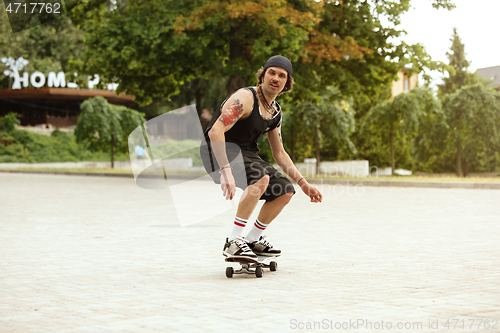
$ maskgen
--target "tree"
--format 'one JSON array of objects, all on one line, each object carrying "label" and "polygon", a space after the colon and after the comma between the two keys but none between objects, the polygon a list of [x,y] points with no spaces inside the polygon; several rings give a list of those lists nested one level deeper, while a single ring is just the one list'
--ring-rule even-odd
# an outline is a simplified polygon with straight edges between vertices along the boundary
[{"label": "tree", "polygon": [[[347,146],[351,151],[356,152],[356,148],[350,138],[355,129],[354,111],[351,106],[353,101],[346,101],[341,95],[339,90],[334,87],[328,87],[327,91],[316,103],[306,102],[299,103],[294,109],[293,117],[295,118],[294,125],[293,134],[300,133],[300,137],[314,137],[314,147],[316,159],[316,173],[319,174],[320,154],[321,141],[328,141]],[[296,149],[292,144],[292,153]]]},{"label": "tree", "polygon": [[16,125],[20,125],[20,121],[21,120],[17,119],[17,114],[12,112],[4,116],[5,117],[0,117],[0,131],[4,131],[9,132],[14,130]]},{"label": "tree", "polygon": [[101,97],[94,97],[83,102],[81,106],[81,111],[75,131],[76,139],[78,143],[86,143],[91,151],[105,151],[110,149],[111,159],[111,165],[114,169],[114,152],[115,148],[126,150],[127,144],[127,138],[131,131],[145,122],[143,115],[136,111],[122,106],[116,106],[109,104],[105,98]]},{"label": "tree", "polygon": [[86,59],[78,64],[83,72],[100,74],[102,84],[114,82],[119,83],[118,92],[125,92],[135,95],[135,101],[142,106],[149,104],[154,97],[165,99],[180,92],[179,86],[198,77],[204,77],[208,70],[214,70],[212,66],[218,63],[220,56],[207,54],[207,45],[210,41],[206,41],[196,36],[187,36],[174,33],[176,18],[183,14],[189,13],[198,5],[198,1],[188,2],[151,0],[147,1],[131,0],[128,4],[119,10],[113,10],[105,11],[93,19],[89,19],[82,25],[86,32],[86,38],[87,50]]},{"label": "tree", "polygon": [[[481,150],[489,149],[490,151],[494,151],[493,147],[497,147],[499,142],[500,120],[500,94],[492,89],[488,89],[478,84],[471,86],[466,86],[445,97],[443,101],[443,108],[447,118],[447,122],[451,130],[451,138],[456,146],[456,172],[459,177],[468,175],[469,171],[469,164]],[[465,173],[462,172],[462,164],[464,165]]]},{"label": "tree", "polygon": [[466,59],[465,46],[462,42],[459,36],[456,28],[453,28],[453,34],[450,40],[452,43],[450,50],[452,52],[447,52],[447,56],[449,60],[448,73],[448,77],[443,77],[443,84],[437,86],[440,96],[452,93],[465,86],[477,83],[477,80],[474,74],[467,72],[470,64]]},{"label": "tree", "polygon": [[448,128],[440,131],[442,141],[448,143],[442,157],[449,160],[452,154],[456,159],[454,168],[458,176],[467,176],[472,169],[483,168],[478,164],[485,164],[489,158],[487,152],[495,153],[496,129],[490,122],[497,117],[494,100],[494,91],[482,87],[485,83],[476,76],[468,71],[470,63],[466,58],[465,47],[460,38],[455,27],[451,40],[452,44],[448,53],[449,64],[448,77],[443,78],[443,84],[439,85],[439,94],[443,102]]},{"label": "tree", "polygon": [[[390,98],[390,86],[401,67],[408,65],[415,73],[437,68],[441,65],[432,61],[421,45],[409,45],[403,42],[394,42],[405,33],[398,29],[401,15],[410,8],[410,0],[390,1],[368,0],[321,1],[305,0],[246,0],[242,1],[226,0],[169,1],[153,0],[130,0],[124,5],[118,0],[118,9],[95,11],[95,17],[89,17],[82,26],[87,33],[86,43],[86,59],[79,64],[84,72],[100,74],[103,85],[106,81],[119,83],[118,91],[135,95],[138,103],[143,106],[154,100],[159,103],[166,99],[176,103],[196,102],[201,115],[200,103],[208,99],[209,90],[203,88],[204,82],[226,82],[226,94],[239,87],[256,83],[254,73],[271,55],[281,54],[290,58],[294,65],[294,77],[297,83],[292,92],[280,98],[281,105],[292,106],[301,102],[316,103],[325,93],[328,86],[336,86],[344,97],[352,97],[356,121],[360,121],[373,105]],[[381,151],[366,152],[367,142],[373,138],[362,137],[358,131],[353,134],[352,141],[360,149],[358,157],[366,158]],[[434,7],[451,9],[453,6],[449,0],[433,0]],[[322,157],[333,158],[338,152],[330,145]],[[344,151],[343,157],[353,156],[349,149]],[[297,141],[297,149],[303,143]]]},{"label": "tree", "polygon": [[[11,33],[6,15],[0,15],[0,54],[3,58],[11,56],[15,59],[22,57],[29,60],[29,64],[23,69],[29,72],[40,71],[44,73],[51,71],[62,71],[69,74],[74,70],[71,63],[76,61],[82,59],[85,47],[83,43],[84,37],[84,32],[78,29],[67,16],[63,16],[55,20],[33,28],[16,33]],[[0,88],[10,88],[13,82],[6,76],[0,75]],[[0,74],[4,69],[0,68]]]},{"label": "tree", "polygon": [[412,141],[411,153],[412,161],[411,166],[413,170],[427,172],[447,172],[450,168],[447,157],[449,153],[449,142],[446,138],[449,132],[449,127],[446,122],[446,118],[439,99],[435,98],[433,94],[429,94],[427,98],[423,98],[424,105],[422,114],[419,120],[419,126],[416,135]]},{"label": "tree", "polygon": [[422,117],[425,111],[433,114],[439,106],[431,91],[421,88],[414,88],[407,94],[402,93],[396,96],[393,101],[386,101],[376,105],[371,109],[364,119],[362,125],[362,131],[366,133],[368,128],[372,126],[379,126],[389,131],[390,151],[390,156],[392,173],[394,174],[395,170],[395,154],[394,143],[395,131],[398,130],[400,135],[404,138],[417,131]]},{"label": "tree", "polygon": [[[103,79],[120,83],[118,90],[134,94],[141,105],[150,103],[153,97],[166,98],[176,94],[180,85],[197,78],[227,78],[227,91],[231,92],[254,81],[253,74],[270,56],[278,53],[289,57],[297,67],[294,75],[304,88],[297,89],[293,96],[298,101],[319,96],[324,92],[324,86],[338,85],[344,95],[350,95],[355,89],[376,90],[383,83],[390,84],[402,64],[411,63],[417,66],[429,64],[428,57],[420,46],[395,45],[390,42],[391,37],[400,37],[402,31],[382,26],[381,16],[387,16],[391,22],[399,23],[399,16],[410,8],[408,0],[397,2],[353,0],[336,1],[282,0],[209,1],[205,0],[184,2],[152,0],[144,1],[130,0],[122,10],[109,10],[85,23],[87,52],[85,61],[80,64],[86,72],[100,74]],[[443,6],[451,1],[438,1]],[[323,88],[316,93],[318,85]]]},{"label": "tree", "polygon": [[324,34],[318,27],[325,9],[322,2],[304,0],[286,1],[281,0],[261,1],[225,1],[219,0],[209,2],[198,7],[186,18],[182,16],[176,19],[176,32],[189,35],[193,33],[198,34],[209,40],[217,36],[217,41],[219,48],[227,58],[226,65],[221,68],[214,68],[218,74],[229,77],[227,92],[231,93],[235,90],[248,84],[254,73],[257,66],[261,66],[270,56],[278,53],[286,55],[294,61],[320,63],[324,61],[339,61],[344,56],[361,57],[367,49],[358,46],[351,37],[342,38],[330,33]]}]

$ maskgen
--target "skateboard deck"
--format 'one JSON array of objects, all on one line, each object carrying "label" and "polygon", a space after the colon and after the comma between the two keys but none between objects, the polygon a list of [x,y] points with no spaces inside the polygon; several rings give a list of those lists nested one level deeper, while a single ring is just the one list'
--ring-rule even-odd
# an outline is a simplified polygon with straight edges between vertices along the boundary
[{"label": "skateboard deck", "polygon": [[268,268],[272,271],[276,271],[278,266],[277,262],[272,259],[276,259],[276,257],[272,257],[260,256],[256,259],[254,259],[242,256],[231,256],[225,258],[225,262],[231,262],[240,264],[241,268],[236,270],[230,266],[226,268],[226,275],[228,278],[232,278],[234,274],[255,274],[259,278],[263,276],[263,268]]}]

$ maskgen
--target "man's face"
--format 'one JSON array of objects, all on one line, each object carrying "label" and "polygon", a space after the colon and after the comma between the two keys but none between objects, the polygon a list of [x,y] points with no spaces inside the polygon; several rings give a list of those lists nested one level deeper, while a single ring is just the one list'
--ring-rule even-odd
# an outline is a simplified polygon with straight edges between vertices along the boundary
[{"label": "man's face", "polygon": [[277,67],[269,67],[266,71],[263,80],[263,88],[273,95],[277,95],[282,92],[284,88],[287,81],[287,72],[283,68]]}]

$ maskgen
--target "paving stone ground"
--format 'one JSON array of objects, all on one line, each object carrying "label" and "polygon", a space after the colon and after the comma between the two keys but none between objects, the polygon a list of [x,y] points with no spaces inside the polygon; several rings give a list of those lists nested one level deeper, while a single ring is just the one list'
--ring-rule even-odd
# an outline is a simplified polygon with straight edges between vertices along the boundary
[{"label": "paving stone ground", "polygon": [[[251,276],[225,277],[225,263],[221,254],[224,239],[230,231],[234,209],[200,223],[180,228],[173,202],[167,191],[141,189],[130,179],[118,178],[0,173],[0,332],[219,332],[242,331],[273,332],[315,331],[404,332],[500,332],[500,191],[496,190],[323,186],[324,200],[322,204],[310,204],[303,193],[297,193],[287,208],[266,231],[270,241],[284,251],[277,272],[265,271],[262,279]],[[208,181],[193,185],[192,192],[215,186]],[[489,320],[487,329],[480,319]],[[192,202],[192,209],[197,210],[197,202]]]}]

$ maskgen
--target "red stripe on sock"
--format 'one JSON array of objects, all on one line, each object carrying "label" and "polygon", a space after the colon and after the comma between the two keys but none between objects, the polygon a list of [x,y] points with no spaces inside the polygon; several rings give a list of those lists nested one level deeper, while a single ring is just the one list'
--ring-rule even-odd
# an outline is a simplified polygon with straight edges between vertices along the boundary
[{"label": "red stripe on sock", "polygon": [[254,223],[254,226],[261,230],[265,230],[265,228],[263,228],[258,225],[256,224],[258,223]]},{"label": "red stripe on sock", "polygon": [[235,221],[234,224],[241,227],[245,227],[246,225]]}]

